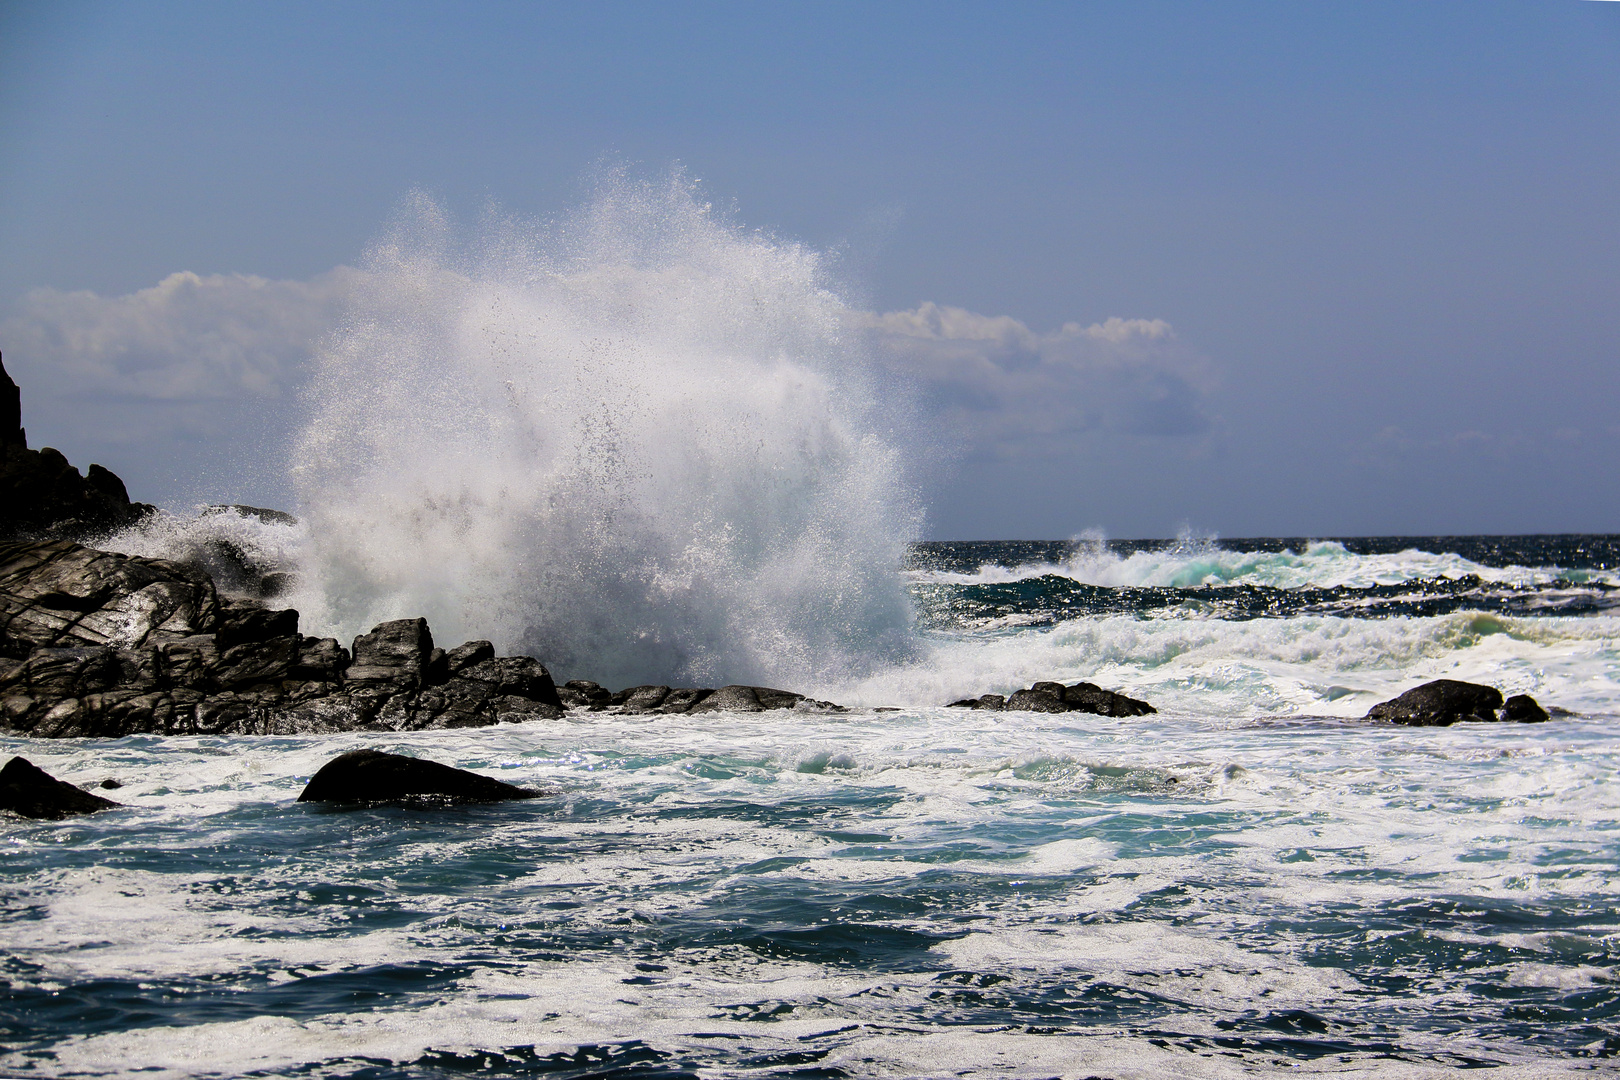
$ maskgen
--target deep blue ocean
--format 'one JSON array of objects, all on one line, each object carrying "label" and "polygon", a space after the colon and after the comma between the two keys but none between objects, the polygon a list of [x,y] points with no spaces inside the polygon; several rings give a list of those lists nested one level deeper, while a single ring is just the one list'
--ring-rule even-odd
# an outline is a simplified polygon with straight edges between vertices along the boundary
[{"label": "deep blue ocean", "polygon": [[[24,1077],[1210,1077],[1319,1075],[1548,1077],[1620,1068],[1620,536],[919,544],[903,572],[919,645],[906,660],[791,688],[850,705],[850,712],[638,717],[576,711],[563,720],[438,733],[275,738],[0,739],[0,749],[85,786],[113,777],[126,809],[58,823],[0,819],[0,1075]],[[427,757],[551,792],[534,802],[440,811],[325,809],[293,801],[310,774],[336,753],[365,746]],[[1396,728],[1361,721],[1372,704],[1437,676],[1483,681],[1556,709],[1547,724]],[[1158,715],[1131,719],[947,709],[949,701],[1042,680],[1089,680],[1155,703]]]}]

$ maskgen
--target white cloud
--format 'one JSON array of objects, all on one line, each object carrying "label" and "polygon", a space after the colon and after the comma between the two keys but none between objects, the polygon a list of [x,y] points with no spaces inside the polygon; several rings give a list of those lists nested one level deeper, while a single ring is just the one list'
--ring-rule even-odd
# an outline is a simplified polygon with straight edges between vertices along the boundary
[{"label": "white cloud", "polygon": [[1211,427],[1203,406],[1211,382],[1206,363],[1182,344],[1164,320],[1112,318],[1086,327],[1072,322],[1043,335],[1010,316],[984,316],[963,309],[924,303],[916,309],[875,315],[857,314],[853,321],[872,336],[878,352],[897,373],[921,383],[933,412],[976,452],[999,456],[1066,451],[1076,435],[1092,432],[1168,437],[1200,435]]},{"label": "white cloud", "polygon": [[361,274],[342,266],[307,281],[274,281],[242,274],[201,276],[188,272],[172,274],[157,285],[122,296],[106,297],[87,291],[34,290],[23,298],[15,315],[0,324],[0,343],[18,370],[47,381],[48,390],[70,395],[175,402],[281,396],[299,381],[315,342],[334,326],[346,297]]},{"label": "white cloud", "polygon": [[[117,297],[44,289],[30,292],[0,327],[0,347],[24,388],[25,416],[58,439],[71,440],[76,429],[103,439],[162,439],[180,432],[205,442],[229,436],[247,422],[269,430],[293,422],[291,392],[306,378],[310,355],[341,320],[349,297],[369,279],[364,272],[341,266],[304,282],[242,275],[173,274],[155,286]],[[1207,368],[1163,320],[1111,318],[1088,326],[1070,322],[1049,333],[1037,333],[1017,319],[927,303],[907,312],[848,312],[850,323],[872,340],[875,355],[905,383],[920,388],[925,421],[974,457],[1023,457],[1071,454],[1082,436],[1186,438],[1210,430],[1203,403],[1210,388]]]}]

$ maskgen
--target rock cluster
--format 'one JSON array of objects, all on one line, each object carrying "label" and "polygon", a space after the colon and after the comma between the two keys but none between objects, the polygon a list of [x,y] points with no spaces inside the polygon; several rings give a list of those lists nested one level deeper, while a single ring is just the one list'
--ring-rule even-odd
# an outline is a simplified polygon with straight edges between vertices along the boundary
[{"label": "rock cluster", "polygon": [[1551,717],[1530,695],[1517,695],[1505,698],[1497,688],[1455,680],[1441,679],[1418,686],[1388,701],[1376,704],[1364,719],[1410,726],[1446,726],[1463,721],[1504,722],[1545,722]]},{"label": "rock cluster", "polygon": [[572,679],[557,691],[565,706],[600,711],[615,707],[620,714],[648,714],[727,712],[757,712],[779,709],[797,709],[830,712],[845,712],[844,707],[791,692],[765,687],[742,685],[729,685],[718,688],[673,688],[662,685],[639,685],[611,693],[594,682]]},{"label": "rock cluster", "polygon": [[1084,682],[1066,686],[1058,682],[1042,681],[1014,693],[1009,697],[993,694],[951,702],[949,706],[991,710],[1017,710],[1056,713],[1077,711],[1112,717],[1127,717],[1153,714],[1158,711],[1146,702]]},{"label": "rock cluster", "polygon": [[20,391],[0,362],[0,538],[31,537],[57,537],[82,538],[128,526],[154,511],[151,505],[131,502],[122,481],[114,473],[95,463],[83,475],[57,450],[47,447],[36,451],[28,448],[20,410]]},{"label": "rock cluster", "polygon": [[59,540],[0,544],[0,729],[36,737],[121,736],[132,734],[295,734],[369,729],[400,730],[479,726],[505,721],[560,716],[562,703],[546,667],[530,657],[497,657],[488,641],[470,641],[447,652],[435,647],[425,619],[385,622],[344,648],[334,639],[301,636],[295,609],[273,609],[253,600],[220,595],[209,575],[194,566],[105,552]]}]

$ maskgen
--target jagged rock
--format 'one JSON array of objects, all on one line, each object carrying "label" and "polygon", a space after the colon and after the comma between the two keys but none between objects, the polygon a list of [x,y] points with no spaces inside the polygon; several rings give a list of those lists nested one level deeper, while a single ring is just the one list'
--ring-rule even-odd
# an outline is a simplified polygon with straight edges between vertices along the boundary
[{"label": "jagged rock", "polygon": [[313,776],[297,801],[371,805],[439,806],[467,803],[483,803],[536,798],[540,793],[485,776],[430,761],[372,750],[355,750],[330,760]]},{"label": "jagged rock", "polygon": [[121,671],[118,654],[107,647],[78,647],[74,648],[42,648],[33,650],[27,659],[13,666],[0,681],[0,696],[21,693],[36,698],[53,698],[78,697],[107,690],[118,684]]},{"label": "jagged rock", "polygon": [[149,505],[130,502],[124,484],[114,473],[95,463],[90,466],[87,475],[82,475],[54,448],[29,449],[21,422],[20,391],[0,362],[0,538],[49,536],[77,538],[125,527],[154,511]]},{"label": "jagged rock", "polygon": [[[1055,713],[1067,712],[1068,708],[1061,697],[1046,690],[1033,688],[1016,691],[1008,699],[1004,708],[1010,711],[1016,710]],[[1061,691],[1061,684],[1046,684],[1058,685]]]},{"label": "jagged rock", "polygon": [[390,621],[380,624],[368,633],[358,636],[353,642],[351,663],[346,674],[346,682],[355,688],[396,693],[417,690],[423,685],[423,674],[430,660],[433,647],[432,637],[425,619],[417,618]]},{"label": "jagged rock", "polygon": [[116,807],[120,804],[80,789],[71,784],[54,778],[20,756],[11,758],[0,772],[0,808],[30,818],[56,820]]},{"label": "jagged rock", "polygon": [[540,662],[529,657],[488,657],[463,668],[441,686],[423,691],[414,704],[414,720],[406,725],[412,727],[460,727],[481,726],[501,722],[519,722],[541,718],[556,719],[562,716],[563,705],[549,672]]},{"label": "jagged rock", "polygon": [[454,681],[482,684],[488,687],[491,694],[499,696],[517,696],[561,710],[562,703],[549,671],[536,659],[524,656],[509,657],[492,657],[463,668]]},{"label": "jagged rock", "polygon": [[706,688],[676,688],[667,693],[656,708],[656,712],[670,714],[688,712],[713,694],[713,690]]},{"label": "jagged rock", "polygon": [[20,393],[19,387],[5,370],[2,357],[0,359],[0,449],[16,446],[26,447],[26,434],[21,422]]},{"label": "jagged rock", "polygon": [[755,712],[791,708],[803,699],[803,695],[769,688],[733,684],[718,688],[688,709],[689,712]]},{"label": "jagged rock", "polygon": [[664,685],[641,685],[622,690],[612,696],[611,703],[621,706],[621,713],[638,713],[649,712],[657,708],[671,692],[671,688]]},{"label": "jagged rock", "polygon": [[1446,726],[1465,720],[1495,722],[1498,718],[1496,710],[1504,705],[1502,694],[1496,688],[1455,680],[1441,679],[1432,681],[1407,691],[1393,699],[1374,705],[1364,718],[1411,726]]},{"label": "jagged rock", "polygon": [[444,670],[447,678],[457,676],[470,667],[495,657],[495,651],[491,642],[484,640],[476,640],[466,642],[445,653]]},{"label": "jagged rock", "polygon": [[299,637],[295,634],[266,641],[245,643],[225,650],[209,673],[214,684],[223,689],[241,689],[265,683],[276,682],[289,678],[299,659],[300,649]]},{"label": "jagged rock", "polygon": [[1053,681],[1041,681],[1024,690],[1017,691],[1008,699],[994,693],[955,701],[948,706],[990,710],[1023,710],[1053,713],[1071,711],[1078,711],[1114,717],[1124,717],[1154,714],[1157,710],[1146,702],[1084,682],[1067,686]]},{"label": "jagged rock", "polygon": [[299,613],[294,609],[270,609],[260,604],[232,600],[222,601],[215,631],[218,647],[223,650],[242,644],[260,642],[291,636],[296,638],[298,631]]},{"label": "jagged rock", "polygon": [[[21,426],[20,395],[0,364],[0,677],[0,728],[37,737],[120,736],[130,734],[307,734],[377,727],[398,730],[475,725],[561,715],[562,700],[545,666],[529,657],[496,657],[489,641],[472,641],[447,652],[434,647],[425,619],[386,622],[355,639],[352,656],[334,640],[300,636],[297,610],[271,608],[259,601],[286,583],[283,569],[259,565],[227,537],[208,538],[175,562],[94,550],[68,539],[10,540],[22,535],[66,536],[130,523],[152,508],[130,503],[121,480],[96,464],[82,478],[56,450],[28,451]],[[271,524],[296,524],[288,514],[252,506],[219,506],[204,513],[235,514]]]},{"label": "jagged rock", "polygon": [[1501,713],[1502,720],[1508,722],[1530,723],[1545,722],[1551,718],[1549,712],[1541,707],[1535,699],[1527,695],[1515,695],[1507,698]]},{"label": "jagged rock", "polygon": [[205,575],[173,563],[98,551],[69,541],[0,544],[0,646],[16,656],[37,647],[104,646],[127,648],[213,631],[219,615],[219,602],[212,583]]},{"label": "jagged rock", "polygon": [[307,681],[336,683],[350,664],[350,654],[332,638],[300,637],[297,662],[292,672],[293,677]]},{"label": "jagged rock", "polygon": [[587,680],[570,680],[558,689],[559,697],[567,707],[574,708],[605,707],[611,702],[612,694],[594,682]]},{"label": "jagged rock", "polygon": [[1070,711],[1080,711],[1114,717],[1125,717],[1154,714],[1158,711],[1146,702],[1115,692],[1106,690],[1090,682],[1082,682],[1063,688],[1063,699]]}]

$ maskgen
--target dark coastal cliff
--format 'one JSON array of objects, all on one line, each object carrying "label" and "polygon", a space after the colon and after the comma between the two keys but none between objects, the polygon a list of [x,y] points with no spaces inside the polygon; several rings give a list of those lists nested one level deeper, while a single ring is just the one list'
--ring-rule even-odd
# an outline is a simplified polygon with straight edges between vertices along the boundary
[{"label": "dark coastal cliff", "polygon": [[21,420],[20,390],[0,363],[0,538],[11,539],[22,537],[83,539],[128,526],[154,511],[151,505],[131,501],[122,481],[113,472],[95,463],[83,475],[58,451],[50,447],[29,450]]}]

